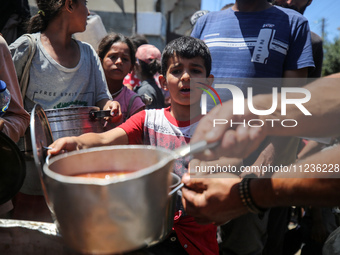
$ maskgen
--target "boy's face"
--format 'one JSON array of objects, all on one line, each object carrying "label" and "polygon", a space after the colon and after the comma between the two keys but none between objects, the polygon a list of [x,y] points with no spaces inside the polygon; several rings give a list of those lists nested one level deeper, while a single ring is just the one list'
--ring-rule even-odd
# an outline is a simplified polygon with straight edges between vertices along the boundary
[{"label": "boy's face", "polygon": [[165,90],[169,90],[171,99],[171,104],[187,105],[188,106],[196,103],[200,101],[202,90],[197,88],[199,85],[198,83],[196,88],[196,86],[190,83],[191,79],[206,79],[206,69],[204,64],[204,60],[200,57],[196,57],[191,59],[183,58],[175,55],[168,60],[168,68],[166,73],[166,77],[160,76],[160,81],[162,85]]}]

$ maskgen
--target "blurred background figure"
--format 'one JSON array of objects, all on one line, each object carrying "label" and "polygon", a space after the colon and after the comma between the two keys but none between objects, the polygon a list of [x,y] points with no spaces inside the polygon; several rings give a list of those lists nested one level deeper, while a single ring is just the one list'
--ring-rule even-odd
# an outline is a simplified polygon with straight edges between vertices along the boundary
[{"label": "blurred background figure", "polygon": [[194,27],[198,19],[203,16],[210,12],[211,11],[205,10],[200,10],[196,12],[191,16],[190,20],[190,24],[193,26],[191,27]]},{"label": "blurred background figure", "polygon": [[[138,85],[140,85],[140,81],[135,73],[134,69],[132,69],[132,71],[127,74],[123,81],[123,84],[129,88],[131,90],[133,90],[134,87]],[[134,34],[136,35],[132,35],[130,38],[134,46],[135,50],[135,52],[138,48],[140,46],[144,44],[148,44],[149,42],[145,36],[140,34]]]},{"label": "blurred background figure", "polygon": [[31,18],[29,3],[28,5],[28,0],[2,0],[0,3],[0,32],[5,39],[8,45],[15,41],[19,37],[26,32],[26,22]]},{"label": "blurred background figure", "polygon": [[[322,66],[323,60],[323,41],[321,37],[315,33],[311,31],[311,37],[313,53],[313,57],[315,68],[310,68],[308,72],[308,78],[317,78],[321,77]],[[298,12],[303,15],[307,7],[312,4],[312,0],[272,0],[272,4],[287,8],[292,9]]]},{"label": "blurred background figure", "polygon": [[137,49],[136,55],[136,59],[135,72],[137,76],[141,81],[141,85],[134,88],[134,91],[140,96],[141,96],[146,106],[146,109],[160,109],[165,107],[165,101],[164,96],[156,81],[154,77],[157,74],[161,72],[161,52],[154,45],[148,44],[144,44]]}]

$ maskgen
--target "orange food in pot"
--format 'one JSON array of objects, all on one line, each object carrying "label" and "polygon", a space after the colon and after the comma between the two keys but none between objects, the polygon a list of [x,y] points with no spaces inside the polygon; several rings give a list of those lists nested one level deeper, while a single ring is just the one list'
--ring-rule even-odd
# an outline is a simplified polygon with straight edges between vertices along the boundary
[{"label": "orange food in pot", "polygon": [[131,173],[131,171],[103,171],[101,172],[95,172],[85,173],[73,175],[75,177],[80,177],[93,178],[108,179],[117,176],[122,176],[126,174]]}]

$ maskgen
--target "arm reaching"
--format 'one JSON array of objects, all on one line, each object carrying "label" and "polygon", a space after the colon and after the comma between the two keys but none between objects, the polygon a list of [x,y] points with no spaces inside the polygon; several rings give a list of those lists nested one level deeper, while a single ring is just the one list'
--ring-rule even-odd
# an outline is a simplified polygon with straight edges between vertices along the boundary
[{"label": "arm reaching", "polygon": [[[294,174],[276,173],[270,178],[262,178],[252,179],[249,184],[249,191],[254,204],[260,208],[265,208],[296,205],[325,206],[335,206],[339,203],[340,197],[338,190],[340,183],[340,176],[339,169],[340,161],[339,157],[340,153],[340,145],[333,148],[316,154],[292,166],[292,168],[301,169],[300,167],[311,166],[318,164],[327,166],[328,172],[303,172],[298,171]],[[241,179],[235,175],[227,173],[226,174],[199,176],[199,178],[192,178],[187,174],[183,176],[182,181],[186,186],[182,190],[182,202],[187,213],[195,217],[198,222],[205,224],[213,222],[216,224],[221,224],[227,221],[238,217],[249,212],[242,202],[240,196],[239,187]]]},{"label": "arm reaching", "polygon": [[74,137],[64,137],[57,140],[50,145],[52,149],[48,150],[48,154],[53,155],[59,154],[64,151],[70,151],[77,150],[94,147],[114,145],[119,145],[128,144],[128,137],[124,130],[120,128],[115,128],[103,133],[88,133],[81,135],[77,137],[73,136]]}]

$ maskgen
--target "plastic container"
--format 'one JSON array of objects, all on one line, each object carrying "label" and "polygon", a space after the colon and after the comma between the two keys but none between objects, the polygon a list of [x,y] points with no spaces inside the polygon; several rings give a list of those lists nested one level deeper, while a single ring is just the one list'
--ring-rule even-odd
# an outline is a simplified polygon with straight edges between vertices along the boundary
[{"label": "plastic container", "polygon": [[103,37],[107,35],[107,32],[100,16],[96,14],[92,14],[88,16],[86,30],[83,32],[74,34],[75,39],[89,43],[95,50],[97,50],[99,43]]},{"label": "plastic container", "polygon": [[4,81],[0,80],[0,117],[3,116],[8,108],[9,104],[10,104],[11,96],[6,84]]}]

